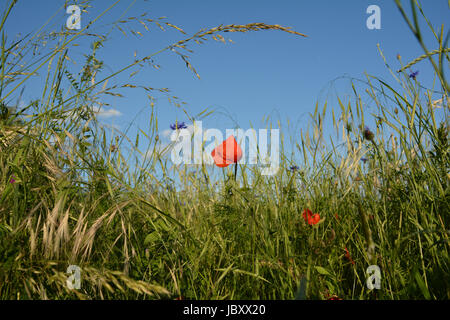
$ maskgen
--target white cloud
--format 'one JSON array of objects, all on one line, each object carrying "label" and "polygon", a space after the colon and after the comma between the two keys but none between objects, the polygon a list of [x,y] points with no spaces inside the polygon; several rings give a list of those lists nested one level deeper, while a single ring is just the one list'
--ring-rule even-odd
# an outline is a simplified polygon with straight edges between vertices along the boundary
[{"label": "white cloud", "polygon": [[122,114],[121,112],[115,109],[108,109],[97,106],[94,106],[93,111],[100,117],[107,118],[121,116]]},{"label": "white cloud", "polygon": [[163,131],[162,130],[161,136],[165,138],[169,138],[172,132],[172,130],[171,129],[167,129]]}]

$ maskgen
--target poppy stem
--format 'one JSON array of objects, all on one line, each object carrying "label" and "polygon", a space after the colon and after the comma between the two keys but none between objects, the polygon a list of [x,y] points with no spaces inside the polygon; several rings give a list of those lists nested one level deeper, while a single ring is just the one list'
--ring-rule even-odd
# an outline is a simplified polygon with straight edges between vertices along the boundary
[{"label": "poppy stem", "polygon": [[237,174],[238,166],[237,162],[236,161],[235,166],[235,170],[234,179],[236,183]]}]

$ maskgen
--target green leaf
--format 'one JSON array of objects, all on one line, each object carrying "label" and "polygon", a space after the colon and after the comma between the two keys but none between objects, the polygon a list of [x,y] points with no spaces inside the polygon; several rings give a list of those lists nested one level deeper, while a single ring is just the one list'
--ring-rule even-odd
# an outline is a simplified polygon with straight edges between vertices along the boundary
[{"label": "green leaf", "polygon": [[414,275],[416,281],[426,300],[432,299],[431,298],[428,288],[426,286],[424,281],[422,277],[418,271],[416,271]]},{"label": "green leaf", "polygon": [[315,268],[320,274],[324,275],[333,276],[324,268],[319,266],[315,266]]},{"label": "green leaf", "polygon": [[156,242],[159,238],[158,232],[154,231],[147,235],[144,240],[144,245],[148,245],[154,243],[152,242]]}]

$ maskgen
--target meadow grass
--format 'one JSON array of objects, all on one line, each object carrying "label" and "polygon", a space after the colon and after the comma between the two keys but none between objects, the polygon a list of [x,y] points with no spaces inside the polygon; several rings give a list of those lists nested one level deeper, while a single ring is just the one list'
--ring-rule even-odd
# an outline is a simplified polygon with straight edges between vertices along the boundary
[{"label": "meadow grass", "polygon": [[[1,19],[0,156],[0,299],[244,299],[327,299],[334,296],[345,299],[450,299],[449,234],[449,190],[448,87],[443,70],[450,60],[443,30],[434,34],[438,48],[430,52],[423,44],[416,9],[410,19],[399,2],[395,1],[426,53],[397,72],[391,70],[396,81],[390,84],[368,75],[361,94],[354,85],[356,100],[348,103],[339,100],[340,115],[317,105],[307,129],[293,139],[295,148],[303,160],[294,169],[287,153],[282,147],[280,169],[275,176],[262,176],[257,168],[242,165],[235,181],[231,167],[224,170],[223,178],[213,180],[205,166],[191,172],[184,166],[175,167],[157,150],[158,122],[152,97],[154,91],[170,94],[165,88],[157,89],[129,83],[108,87],[108,79],[146,65],[158,68],[151,58],[165,52],[176,52],[186,63],[187,67],[196,73],[184,52],[192,42],[202,43],[211,38],[225,42],[222,33],[273,30],[301,34],[278,25],[253,24],[225,26],[204,30],[101,78],[103,63],[96,56],[106,38],[101,35],[87,34],[86,28],[75,32],[35,33],[16,42],[8,42],[4,24],[13,15],[15,2],[11,1]],[[92,106],[103,95],[118,95],[119,88],[142,89],[149,93],[150,132],[141,132],[140,138],[148,141],[147,151],[140,151],[138,137],[112,136],[98,121]],[[8,108],[7,104],[38,71],[44,72],[42,95],[20,110]],[[436,101],[434,91],[423,88],[418,80],[408,76],[407,68],[426,58],[434,70],[441,101]],[[92,48],[78,76],[69,70],[70,44],[82,37],[94,37]],[[66,269],[71,264],[81,266],[82,284],[80,290],[68,289]],[[381,270],[381,289],[369,290],[366,285],[368,265],[378,265]],[[340,141],[334,142],[323,135],[325,117],[331,117]],[[320,214],[321,220],[315,225],[308,225],[302,215],[306,208]],[[138,21],[183,30],[163,20],[138,18],[127,21]],[[360,94],[369,96],[377,109],[377,113],[367,114]],[[376,119],[377,127],[365,128],[369,118]],[[29,59],[35,45],[43,50]],[[42,47],[42,41],[53,41],[54,47]],[[182,187],[173,187],[175,175]],[[413,8],[421,9],[416,2],[412,1]],[[175,108],[186,108],[175,101]],[[150,150],[151,156],[139,161]]]}]

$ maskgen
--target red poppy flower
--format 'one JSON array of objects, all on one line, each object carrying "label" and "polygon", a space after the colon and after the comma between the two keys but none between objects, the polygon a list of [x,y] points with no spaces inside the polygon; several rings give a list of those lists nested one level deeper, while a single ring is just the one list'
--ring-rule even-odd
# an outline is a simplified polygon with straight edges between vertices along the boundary
[{"label": "red poppy flower", "polygon": [[342,299],[335,295],[332,296],[326,300],[342,300]]},{"label": "red poppy flower", "polygon": [[345,246],[345,251],[346,251],[345,256],[352,264],[356,264],[355,263],[351,257],[349,252],[347,248]]},{"label": "red poppy flower", "polygon": [[218,146],[213,150],[211,154],[217,167],[226,167],[233,163],[237,163],[242,157],[242,151],[240,147],[235,139],[233,135],[229,136],[222,144]]},{"label": "red poppy flower", "polygon": [[320,220],[320,215],[317,213],[313,214],[311,210],[307,209],[306,208],[303,212],[303,217],[305,220],[309,225],[313,225],[317,224]]}]

